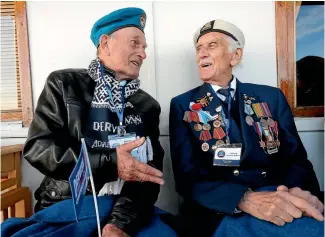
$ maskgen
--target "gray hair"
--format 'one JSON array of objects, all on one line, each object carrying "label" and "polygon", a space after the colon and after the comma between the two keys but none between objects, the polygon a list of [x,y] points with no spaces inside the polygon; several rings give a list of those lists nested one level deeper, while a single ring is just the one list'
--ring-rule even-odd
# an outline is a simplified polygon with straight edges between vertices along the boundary
[{"label": "gray hair", "polygon": [[[101,35],[99,42],[100,42],[102,36],[103,37],[105,35],[109,38],[112,39],[116,36],[114,34],[116,33],[114,32],[110,34],[109,35],[105,34]],[[99,45],[98,45],[96,53],[96,56],[100,55],[99,54]]]},{"label": "gray hair", "polygon": [[234,53],[238,48],[241,48],[239,42],[234,40],[234,39],[227,35],[226,37],[228,41],[228,49],[230,53]]}]

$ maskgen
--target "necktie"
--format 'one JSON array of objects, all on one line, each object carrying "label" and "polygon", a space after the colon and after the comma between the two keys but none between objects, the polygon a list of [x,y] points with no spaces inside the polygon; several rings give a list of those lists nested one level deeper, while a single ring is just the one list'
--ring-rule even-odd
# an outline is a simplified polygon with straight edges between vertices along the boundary
[{"label": "necktie", "polygon": [[225,102],[227,105],[228,101],[228,97],[231,90],[232,91],[233,91],[233,87],[232,89],[231,87],[229,92],[229,89],[227,88],[228,89],[220,88],[217,92],[222,95],[225,96],[225,99],[222,101]]}]

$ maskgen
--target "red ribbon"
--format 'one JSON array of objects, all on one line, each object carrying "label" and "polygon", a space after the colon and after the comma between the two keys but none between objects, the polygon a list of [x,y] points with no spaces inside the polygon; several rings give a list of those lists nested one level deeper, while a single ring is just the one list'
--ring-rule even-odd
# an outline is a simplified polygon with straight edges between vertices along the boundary
[{"label": "red ribbon", "polygon": [[221,127],[216,127],[218,128],[214,128],[213,138],[216,139],[221,139],[225,137],[226,135],[224,131]]},{"label": "red ribbon", "polygon": [[207,141],[211,139],[212,138],[210,132],[206,130],[202,130],[200,134],[200,140],[205,141]]}]

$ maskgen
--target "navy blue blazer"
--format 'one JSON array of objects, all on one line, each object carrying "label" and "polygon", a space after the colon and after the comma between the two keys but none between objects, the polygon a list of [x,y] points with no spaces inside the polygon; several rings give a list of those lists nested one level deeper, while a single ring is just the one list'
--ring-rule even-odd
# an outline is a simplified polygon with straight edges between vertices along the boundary
[{"label": "navy blue blazer", "polygon": [[[214,151],[210,148],[217,142],[213,138],[207,142],[210,150],[204,152],[201,147],[200,132],[194,129],[195,122],[184,122],[185,111],[190,111],[189,104],[197,99],[201,98],[209,92],[213,95],[213,90],[210,85],[206,83],[185,93],[173,98],[170,105],[170,147],[177,192],[187,200],[193,200],[205,207],[219,213],[232,214],[244,193],[250,188],[254,190],[259,188],[283,184],[290,188],[297,187],[310,191],[317,195],[319,191],[319,185],[311,163],[307,158],[307,154],[304,148],[297,131],[290,108],[284,95],[280,89],[269,86],[243,83],[237,80],[237,85],[234,102],[231,111],[231,117],[230,138],[231,142],[241,142],[243,147],[239,167],[213,166]],[[255,99],[253,103],[267,102],[273,120],[278,122],[279,137],[280,145],[277,153],[271,154],[266,153],[260,146],[259,137],[255,131],[253,126],[249,126],[246,122],[244,94]],[[212,114],[216,113],[215,109],[223,103],[218,97],[214,96],[208,106],[202,109]],[[213,120],[208,123],[213,129]],[[253,120],[258,121],[256,116],[252,115]]]}]

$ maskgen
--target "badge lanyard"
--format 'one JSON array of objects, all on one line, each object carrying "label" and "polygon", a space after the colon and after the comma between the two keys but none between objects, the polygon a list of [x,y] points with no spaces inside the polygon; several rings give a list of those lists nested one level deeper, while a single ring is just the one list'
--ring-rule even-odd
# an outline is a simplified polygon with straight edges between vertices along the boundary
[{"label": "badge lanyard", "polygon": [[[224,123],[225,121],[226,129],[226,142],[229,142],[230,144],[229,133],[229,132],[231,124],[231,104],[232,98],[230,90],[230,86],[229,84],[228,90],[229,94],[227,99],[228,99],[228,122],[226,122],[226,117],[224,112],[222,108],[222,116]],[[211,85],[209,86],[213,89],[212,90],[217,97],[217,94]]]},{"label": "badge lanyard", "polygon": [[112,95],[111,90],[108,84],[104,79],[104,73],[103,66],[104,65],[100,64],[100,68],[102,77],[102,79],[105,85],[109,95],[111,99],[111,101],[114,107],[113,109],[114,111],[117,115],[119,120],[118,133],[119,136],[124,136],[126,132],[125,130],[125,126],[123,126],[123,116],[124,112],[125,94],[125,86],[126,85],[122,86],[122,106],[121,111],[118,110],[114,103]]}]

